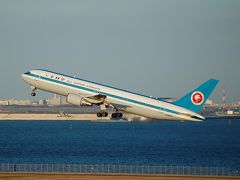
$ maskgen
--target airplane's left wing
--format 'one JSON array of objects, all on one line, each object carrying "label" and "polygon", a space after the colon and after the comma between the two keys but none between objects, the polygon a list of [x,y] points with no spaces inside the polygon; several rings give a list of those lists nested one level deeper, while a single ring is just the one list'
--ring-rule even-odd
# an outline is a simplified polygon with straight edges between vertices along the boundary
[{"label": "airplane's left wing", "polygon": [[83,97],[85,101],[89,102],[89,103],[98,105],[103,104],[107,96],[106,95],[96,94],[98,95],[88,96]]}]

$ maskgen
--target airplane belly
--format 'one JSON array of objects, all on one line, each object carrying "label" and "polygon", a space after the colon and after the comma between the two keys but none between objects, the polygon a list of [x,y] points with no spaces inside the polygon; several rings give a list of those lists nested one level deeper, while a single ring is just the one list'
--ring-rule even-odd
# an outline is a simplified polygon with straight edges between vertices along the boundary
[{"label": "airplane belly", "polygon": [[175,118],[177,117],[171,116],[169,115],[164,113],[159,110],[149,108],[140,106],[141,105],[136,105],[132,103],[126,101],[122,101],[116,100],[113,98],[108,98],[108,99],[111,103],[116,104],[117,107],[125,107],[123,108],[119,108],[122,109],[124,111],[134,114],[135,114],[146,117],[153,119],[165,119],[170,120]]},{"label": "airplane belly", "polygon": [[146,108],[137,107],[134,107],[130,108],[126,108],[126,111],[131,113],[146,117],[153,119],[170,119],[170,117],[163,113],[162,113],[159,111],[146,109]]}]

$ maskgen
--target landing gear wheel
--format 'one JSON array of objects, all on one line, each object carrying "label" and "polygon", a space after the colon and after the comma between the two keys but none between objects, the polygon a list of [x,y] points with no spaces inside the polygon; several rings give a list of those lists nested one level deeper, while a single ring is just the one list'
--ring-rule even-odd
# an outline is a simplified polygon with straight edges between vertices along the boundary
[{"label": "landing gear wheel", "polygon": [[103,117],[107,117],[108,115],[108,113],[107,112],[103,112],[102,115]]},{"label": "landing gear wheel", "polygon": [[112,118],[117,118],[117,113],[113,113],[112,116]]},{"label": "landing gear wheel", "polygon": [[122,116],[122,113],[113,113],[112,116],[112,118],[122,118],[123,114]]},{"label": "landing gear wheel", "polygon": [[98,114],[97,112],[97,117],[102,117],[103,115],[103,114],[99,112]]},{"label": "landing gear wheel", "polygon": [[117,117],[120,118],[122,118],[123,114],[122,116],[122,113],[117,113]]},{"label": "landing gear wheel", "polygon": [[106,112],[98,112],[97,115],[97,117],[107,117],[108,115],[108,113]]},{"label": "landing gear wheel", "polygon": [[32,86],[31,85],[32,93],[31,91],[31,96],[36,96],[36,92],[37,88]]}]

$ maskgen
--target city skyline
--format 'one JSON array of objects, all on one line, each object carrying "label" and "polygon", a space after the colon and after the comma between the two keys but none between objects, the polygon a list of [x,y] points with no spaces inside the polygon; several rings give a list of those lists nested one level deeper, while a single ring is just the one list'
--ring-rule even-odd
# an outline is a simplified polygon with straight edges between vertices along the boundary
[{"label": "city skyline", "polygon": [[[240,101],[239,93],[240,83],[238,79],[240,64],[239,37],[240,27],[240,1],[204,1],[104,1],[0,1],[0,21],[2,26],[0,30],[0,57],[1,61],[0,72],[1,91],[0,99],[9,99],[15,97],[19,99],[30,99],[31,89],[21,79],[21,74],[31,69],[42,68],[75,76],[144,94],[157,97],[169,97],[180,98],[187,92],[210,78],[215,78],[220,80],[218,87],[210,98],[217,102],[222,102],[222,91],[226,88],[226,102],[236,102]],[[50,98],[53,94],[38,92],[37,97],[32,99]]]}]

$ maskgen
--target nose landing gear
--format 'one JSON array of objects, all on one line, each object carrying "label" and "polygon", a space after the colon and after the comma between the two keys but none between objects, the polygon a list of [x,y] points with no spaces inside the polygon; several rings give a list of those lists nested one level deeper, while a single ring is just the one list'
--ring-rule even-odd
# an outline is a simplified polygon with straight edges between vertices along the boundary
[{"label": "nose landing gear", "polygon": [[36,96],[36,89],[38,88],[32,87],[30,88],[32,89],[31,96]]}]

